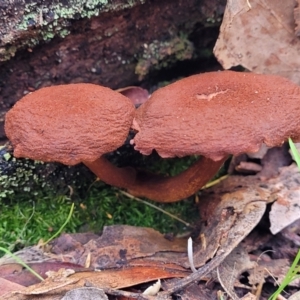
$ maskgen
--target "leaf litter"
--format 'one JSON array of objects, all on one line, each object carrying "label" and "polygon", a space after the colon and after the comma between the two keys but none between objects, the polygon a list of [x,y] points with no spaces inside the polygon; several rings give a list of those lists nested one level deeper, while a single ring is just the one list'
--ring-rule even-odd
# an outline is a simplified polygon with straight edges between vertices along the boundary
[{"label": "leaf litter", "polygon": [[[170,238],[150,228],[141,228],[132,226],[118,225],[105,227],[101,235],[86,233],[64,234],[52,241],[48,247],[38,249],[38,255],[33,255],[33,247],[28,248],[29,254],[26,259],[26,248],[20,251],[20,256],[34,268],[36,266],[46,280],[42,282],[35,281],[34,285],[26,281],[29,271],[17,268],[10,258],[3,257],[0,262],[0,271],[1,277],[28,287],[15,293],[6,294],[2,299],[26,299],[33,295],[43,295],[43,299],[53,299],[54,295],[60,297],[72,290],[87,287],[93,287],[103,289],[107,292],[153,282],[162,279],[162,289],[159,293],[160,297],[169,297],[170,293],[185,291],[185,286],[193,280],[202,278],[203,282],[219,282],[232,299],[239,299],[241,291],[253,292],[254,287],[263,282],[270,282],[271,273],[280,283],[289,265],[289,260],[295,253],[281,251],[281,257],[263,255],[265,245],[277,252],[277,247],[283,248],[288,244],[285,236],[281,234],[281,244],[272,244],[272,234],[257,236],[253,244],[253,233],[262,220],[268,218],[267,206],[275,205],[278,201],[283,205],[295,200],[299,190],[300,174],[295,164],[280,168],[275,164],[274,171],[275,177],[267,178],[263,172],[248,176],[232,175],[218,184],[201,192],[199,196],[200,230],[193,233],[194,247],[193,253],[196,272],[192,274],[187,256],[187,237]],[[278,226],[278,220],[283,220],[282,227],[286,229],[300,218],[297,209],[294,217],[289,217],[292,222],[286,223],[281,211],[271,209],[269,220],[271,226]],[[46,275],[46,270],[54,270],[50,277]],[[87,259],[90,263],[85,268]],[[292,211],[292,206],[287,207]],[[283,154],[277,151],[279,156]],[[143,293],[141,288],[138,292]]]}]

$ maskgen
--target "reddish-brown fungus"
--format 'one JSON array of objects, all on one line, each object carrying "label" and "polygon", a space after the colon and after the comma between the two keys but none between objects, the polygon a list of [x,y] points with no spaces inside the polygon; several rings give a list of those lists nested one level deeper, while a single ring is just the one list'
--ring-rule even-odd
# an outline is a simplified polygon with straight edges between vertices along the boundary
[{"label": "reddish-brown fungus", "polygon": [[24,157],[47,162],[54,161],[69,165],[74,165],[80,162],[85,163],[100,179],[109,184],[124,188],[135,181],[135,170],[130,168],[119,169],[106,160],[102,155],[115,150],[123,144],[127,137],[135,111],[134,106],[128,98],[107,88],[91,84],[70,84],[43,88],[24,97],[6,114],[5,125],[5,131],[14,148],[14,156],[19,157]]},{"label": "reddish-brown fungus", "polygon": [[[135,194],[145,196],[155,200],[171,202],[189,196],[199,189],[218,169],[229,154],[236,155],[243,152],[256,152],[262,143],[272,147],[280,145],[291,136],[295,141],[300,141],[300,87],[282,77],[249,73],[241,73],[230,71],[221,71],[195,75],[178,81],[158,90],[137,110],[133,125],[137,133],[133,141],[135,149],[148,156],[155,149],[161,157],[179,157],[196,154],[207,157],[198,162],[191,173],[185,171],[186,176],[163,179],[168,182],[167,187],[163,184],[153,184],[147,195],[138,189],[139,185],[130,190]],[[196,177],[199,185],[192,183]],[[206,173],[201,171],[202,163]],[[183,179],[178,182],[177,178]]]},{"label": "reddish-brown fungus", "polygon": [[149,97],[149,93],[147,90],[137,86],[130,86],[122,88],[116,90],[116,91],[129,98],[135,106],[138,106],[147,101]]},{"label": "reddish-brown fungus", "polygon": [[[101,179],[106,183],[127,189],[135,195],[142,196],[161,202],[173,202],[192,195],[214,175],[229,154],[256,151],[263,142],[270,147],[280,145],[290,136],[296,141],[300,141],[300,107],[299,102],[300,88],[286,79],[276,76],[224,71],[197,75],[186,78],[158,90],[135,112],[133,104],[125,97],[109,89],[89,84],[75,84],[45,88],[23,97],[6,116],[5,130],[15,149],[14,152],[17,157],[24,157],[46,161],[58,161],[71,166],[82,161]],[[136,150],[148,156],[154,149],[163,157],[179,157],[196,154],[204,156],[186,171],[174,177],[163,177],[136,170],[129,167],[120,169],[114,166],[104,158],[103,154],[114,150],[123,144],[128,134],[131,125],[137,132],[133,141]]]}]

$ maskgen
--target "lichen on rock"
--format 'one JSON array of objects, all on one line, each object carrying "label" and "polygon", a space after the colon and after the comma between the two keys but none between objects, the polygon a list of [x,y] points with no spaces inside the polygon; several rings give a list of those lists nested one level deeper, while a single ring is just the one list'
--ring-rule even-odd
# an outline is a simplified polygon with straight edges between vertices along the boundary
[{"label": "lichen on rock", "polygon": [[172,38],[163,42],[156,40],[149,44],[144,44],[144,49],[138,60],[138,62],[135,69],[135,73],[139,75],[139,80],[142,80],[150,71],[154,70],[158,70],[164,68],[173,63],[177,61],[181,61],[191,59],[193,55],[194,50],[194,46],[192,42],[188,40],[187,36],[182,34],[182,35],[172,37]]},{"label": "lichen on rock", "polygon": [[69,185],[79,189],[85,185],[89,185],[95,177],[82,166],[77,166],[72,168],[56,163],[45,163],[28,159],[18,159],[13,156],[11,147],[7,144],[0,147],[0,199],[9,199],[17,197],[19,199],[26,199],[39,196],[52,194],[56,195],[60,193],[64,194]]},{"label": "lichen on rock", "polygon": [[84,18],[90,18],[109,11],[116,11],[132,7],[136,5],[145,3],[145,0],[112,1],[108,0],[88,0],[82,1],[76,0],[60,1],[49,0],[42,4],[35,0],[26,1],[20,0],[0,4],[0,61],[4,61],[9,59],[14,56],[17,50],[26,46],[29,48],[38,44],[42,41],[48,41],[54,38],[55,36],[64,37],[70,33],[72,21]]}]

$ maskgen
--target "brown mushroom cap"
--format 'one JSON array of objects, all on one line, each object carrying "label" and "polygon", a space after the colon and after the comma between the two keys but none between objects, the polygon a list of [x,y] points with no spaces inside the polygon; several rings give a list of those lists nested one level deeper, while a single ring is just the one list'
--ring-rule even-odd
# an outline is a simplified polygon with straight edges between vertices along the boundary
[{"label": "brown mushroom cap", "polygon": [[122,145],[127,137],[135,111],[135,107],[128,98],[108,88],[91,84],[80,83],[76,84],[62,85],[43,88],[24,97],[6,114],[5,123],[5,131],[14,148],[14,156],[23,157],[44,161],[55,161],[70,165],[74,165],[82,161],[93,162],[103,154],[114,150]]},{"label": "brown mushroom cap", "polygon": [[134,139],[135,149],[148,156],[154,148],[163,157],[185,156],[195,154],[202,155],[213,160],[219,160],[230,154],[238,154],[244,152],[255,152],[263,142],[269,146],[280,146],[289,136],[296,141],[300,141],[300,87],[284,78],[272,75],[261,75],[250,73],[242,73],[230,71],[223,71],[200,74],[188,77],[160,89],[153,93],[149,100],[138,109],[134,121],[134,128],[138,131]]}]

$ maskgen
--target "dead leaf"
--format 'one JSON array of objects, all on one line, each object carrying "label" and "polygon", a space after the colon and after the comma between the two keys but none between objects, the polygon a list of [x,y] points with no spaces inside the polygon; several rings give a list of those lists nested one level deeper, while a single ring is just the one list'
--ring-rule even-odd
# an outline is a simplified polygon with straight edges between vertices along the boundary
[{"label": "dead leaf", "polygon": [[[277,281],[280,284],[283,280],[289,269],[290,265],[290,261],[287,259],[271,259],[267,261],[258,259],[258,260],[254,269],[248,270],[249,274],[248,279],[250,284],[254,286],[255,286],[262,282],[265,282],[268,277],[269,279],[272,275]],[[299,279],[294,282],[293,283],[294,286],[299,286]]]},{"label": "dead leaf", "polygon": [[102,289],[100,289],[92,287],[86,287],[82,288],[78,288],[70,291],[66,293],[64,297],[60,300],[81,300],[86,299],[86,300],[90,299],[97,300],[108,300],[108,298]]},{"label": "dead leaf", "polygon": [[[54,241],[53,242],[52,254],[56,254],[58,258],[62,255],[67,261],[71,259],[74,262],[80,265],[84,265],[90,252],[92,254],[90,258],[90,267],[98,269],[104,269],[116,267],[125,266],[131,261],[135,259],[149,257],[153,256],[158,253],[167,252],[175,253],[182,252],[186,252],[186,240],[175,238],[171,241],[165,238],[161,233],[150,228],[145,228],[123,225],[116,225],[104,227],[102,235],[96,239],[89,240],[86,244],[80,245],[76,242],[71,242],[72,236],[70,235],[63,235]],[[66,251],[65,244],[69,245],[67,253]],[[67,243],[63,243],[66,239]],[[71,248],[73,244],[75,247]]]},{"label": "dead leaf", "polygon": [[211,292],[207,292],[209,291],[204,287],[195,283],[193,283],[184,289],[180,294],[180,299],[183,300],[200,300],[198,299],[205,300],[209,300],[213,299]]},{"label": "dead leaf", "polygon": [[230,297],[234,300],[238,300],[239,298],[235,292],[234,288],[236,284],[236,281],[238,281],[239,277],[243,272],[248,271],[256,266],[255,262],[250,261],[248,254],[243,248],[242,246],[237,246],[217,269],[217,276],[218,280],[224,289]]},{"label": "dead leaf", "polygon": [[292,158],[289,152],[289,147],[287,143],[280,147],[274,147],[268,150],[267,152],[261,160],[261,163],[263,167],[262,171],[259,173],[259,177],[263,180],[265,180],[278,176],[280,168],[291,165],[292,161]]},{"label": "dead leaf", "polygon": [[299,300],[300,298],[300,291],[297,292],[289,297],[288,300]]},{"label": "dead leaf", "polygon": [[294,17],[296,26],[295,28],[295,32],[296,36],[300,37],[300,9],[299,0],[296,0],[296,2],[294,10]]},{"label": "dead leaf", "polygon": [[295,25],[294,20],[294,14],[295,0],[250,0],[251,7],[244,1],[228,0],[219,36],[214,49],[214,54],[225,69],[229,69],[233,66],[241,65],[250,70],[258,73],[275,74],[288,78],[298,84],[300,84],[300,77],[298,71],[300,67],[300,41],[296,36],[294,32]]},{"label": "dead leaf", "polygon": [[248,293],[244,296],[241,298],[239,299],[242,300],[257,300],[257,297],[251,293],[250,292]]},{"label": "dead leaf", "polygon": [[72,273],[73,275],[75,271],[70,269],[61,269],[56,272],[52,271],[48,272],[50,276],[45,280],[39,283],[40,284],[33,285],[21,291],[16,292],[26,295],[34,295],[43,294],[48,292],[52,292],[57,289],[70,285],[79,281],[79,279],[75,278],[68,278]]},{"label": "dead leaf", "polygon": [[[265,210],[267,199],[269,194],[265,189],[255,186],[248,186],[250,187],[237,188],[230,190],[233,192],[219,192],[214,189],[209,189],[204,192],[199,203],[201,212],[202,208],[209,209],[214,206],[215,207],[204,215],[202,213],[202,220],[205,216],[206,225],[202,227],[200,234],[206,237],[206,248],[203,248],[201,243],[196,249],[194,256],[195,267],[203,266],[205,263],[216,255],[227,253],[227,256],[256,225],[260,220]],[[182,264],[187,268],[190,264],[186,262]]]},{"label": "dead leaf", "polygon": [[240,173],[245,174],[255,174],[261,171],[262,170],[262,166],[260,164],[252,162],[247,162],[241,161],[234,169]]},{"label": "dead leaf", "polygon": [[[45,253],[42,247],[41,247],[37,245],[33,246],[27,247],[14,253],[17,257],[21,259],[24,263],[30,263],[34,262],[37,263],[41,262],[50,261],[54,257],[49,253]],[[15,259],[11,256],[7,254],[0,258],[0,265],[9,264],[13,264],[15,263]]]},{"label": "dead leaf", "polygon": [[21,291],[26,287],[24,287],[21,285],[17,284],[5,279],[0,277],[0,297],[4,296],[4,295],[9,293],[13,291]]},{"label": "dead leaf", "polygon": [[79,272],[67,277],[61,277],[59,281],[55,280],[56,276],[49,278],[42,282],[31,286],[17,293],[9,294],[9,297],[4,299],[19,300],[28,298],[22,296],[35,295],[41,295],[48,294],[52,297],[66,294],[67,292],[76,288],[85,287],[91,287],[115,289],[120,289],[125,288],[139,284],[154,281],[158,279],[177,277],[185,277],[188,273],[184,270],[179,271],[177,266],[173,271],[170,266],[165,268],[154,266],[153,267],[148,266],[144,267],[130,267],[122,269],[117,269],[102,271],[95,271]]},{"label": "dead leaf", "polygon": [[[300,187],[299,182],[300,176],[299,170],[294,164],[290,167],[286,167],[282,169],[281,174],[281,182],[277,182],[278,191],[277,195],[278,199],[272,206],[270,214],[270,221],[271,225],[270,229],[273,234],[276,234],[289,225],[300,218]],[[277,179],[271,179],[270,183],[274,182],[275,183]]]},{"label": "dead leaf", "polygon": [[[16,263],[12,264],[8,264],[0,265],[0,277],[1,277],[15,283],[19,284],[23,286],[29,286],[40,282],[40,280],[26,269],[25,269],[20,265]],[[35,263],[31,263],[27,262],[27,265],[30,267],[42,277],[46,279],[46,272],[51,271],[57,271],[62,268],[68,269],[72,269],[76,271],[88,270],[81,266],[69,263],[65,263],[60,261],[53,262],[49,262],[45,262]]]},{"label": "dead leaf", "polygon": [[281,235],[283,236],[290,241],[291,241],[298,247],[300,247],[300,219],[299,219],[294,222],[286,227],[281,231]]}]

